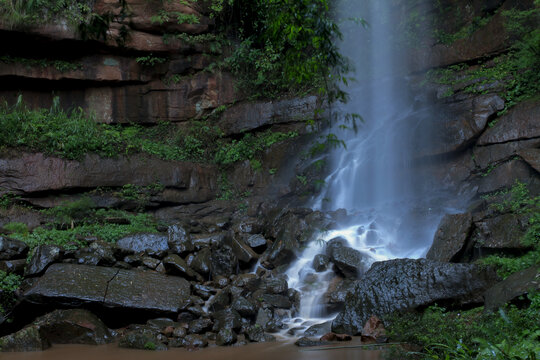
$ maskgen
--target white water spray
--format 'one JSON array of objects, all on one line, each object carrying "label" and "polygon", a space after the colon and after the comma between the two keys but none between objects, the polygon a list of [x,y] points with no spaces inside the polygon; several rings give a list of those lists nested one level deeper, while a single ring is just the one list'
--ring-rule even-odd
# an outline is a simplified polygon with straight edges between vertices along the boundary
[{"label": "white water spray", "polygon": [[329,157],[331,171],[326,180],[326,188],[313,202],[313,208],[321,210],[335,210],[343,208],[359,217],[354,224],[318,236],[317,240],[311,242],[301,256],[287,272],[290,286],[302,292],[300,318],[324,321],[333,318],[324,304],[324,295],[334,275],[332,271],[317,273],[311,265],[315,256],[324,252],[324,242],[337,237],[345,239],[349,246],[368,256],[371,263],[396,258],[418,258],[424,256],[431,244],[436,227],[442,215],[429,202],[430,195],[436,194],[436,188],[426,191],[411,165],[413,156],[414,138],[410,135],[419,133],[414,128],[420,118],[431,115],[425,110],[414,109],[414,97],[410,94],[406,74],[406,52],[397,46],[396,25],[396,16],[403,15],[395,12],[395,0],[374,0],[352,1],[342,0],[338,11],[342,17],[358,16],[364,17],[370,25],[368,29],[358,27],[343,29],[344,39],[341,45],[342,53],[354,61],[358,82],[346,89],[352,100],[341,109],[346,113],[359,113],[365,120],[358,133],[343,130],[336,126],[330,130],[346,142],[347,148],[334,151]]}]

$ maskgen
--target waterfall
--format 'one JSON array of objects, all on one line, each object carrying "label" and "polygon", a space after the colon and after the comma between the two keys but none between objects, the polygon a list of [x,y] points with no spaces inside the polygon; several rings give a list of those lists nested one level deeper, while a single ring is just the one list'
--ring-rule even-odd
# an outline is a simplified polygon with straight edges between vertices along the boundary
[{"label": "waterfall", "polygon": [[[414,94],[409,89],[406,48],[399,46],[397,17],[404,16],[404,12],[396,11],[396,0],[349,1],[341,0],[338,11],[339,17],[361,16],[370,24],[366,30],[360,26],[343,26],[344,37],[341,43],[341,52],[353,61],[357,81],[345,88],[351,100],[339,110],[345,113],[358,113],[366,121],[358,127],[360,131],[342,130],[337,123],[329,130],[345,141],[347,147],[334,150],[328,157],[330,172],[325,180],[326,185],[322,192],[313,200],[312,208],[325,211],[346,209],[349,214],[355,214],[356,220],[353,224],[349,223],[338,229],[319,235],[317,240],[312,241],[299,260],[294,263],[287,272],[290,287],[297,288],[302,294],[300,317],[304,319],[332,319],[332,315],[321,301],[322,297],[334,275],[332,270],[318,273],[311,266],[314,256],[324,251],[324,242],[337,237],[344,238],[348,246],[357,250],[369,258],[371,263],[394,258],[415,258],[424,257],[431,244],[436,227],[442,215],[441,206],[431,200],[437,193],[437,188],[424,186],[423,181],[412,165],[415,139],[419,132],[416,126],[421,118],[432,115],[424,108],[417,108]],[[423,132],[422,139],[429,139],[429,134]]]}]

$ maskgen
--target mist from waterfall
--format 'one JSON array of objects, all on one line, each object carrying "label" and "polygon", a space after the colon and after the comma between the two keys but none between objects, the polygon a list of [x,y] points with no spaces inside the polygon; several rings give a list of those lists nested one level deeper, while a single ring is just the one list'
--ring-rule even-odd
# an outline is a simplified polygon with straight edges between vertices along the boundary
[{"label": "mist from waterfall", "polygon": [[[438,193],[436,187],[426,187],[422,178],[412,165],[415,141],[420,130],[414,127],[421,122],[416,120],[432,115],[423,107],[418,108],[407,77],[407,48],[399,45],[399,17],[407,16],[404,5],[397,9],[395,0],[365,0],[359,1],[341,0],[337,10],[338,18],[343,20],[342,30],[344,37],[340,44],[341,52],[352,60],[356,81],[344,89],[350,96],[350,101],[339,109],[342,113],[358,113],[364,120],[357,132],[341,129],[342,122],[337,122],[329,131],[345,141],[347,147],[334,150],[327,158],[330,171],[325,181],[325,186],[320,195],[313,199],[312,208],[325,211],[345,209],[356,221],[345,223],[342,228],[318,235],[320,241],[313,241],[304,252],[301,258],[288,270],[289,286],[302,290],[302,300],[300,314],[302,318],[331,318],[321,300],[332,278],[332,273],[315,273],[311,266],[314,255],[325,251],[321,243],[337,237],[345,239],[349,246],[368,256],[372,262],[397,258],[417,258],[425,256],[430,246],[437,226],[444,212],[434,199]],[[351,17],[362,17],[369,24],[366,29],[347,20]],[[429,133],[422,133],[422,139],[430,139]]]}]

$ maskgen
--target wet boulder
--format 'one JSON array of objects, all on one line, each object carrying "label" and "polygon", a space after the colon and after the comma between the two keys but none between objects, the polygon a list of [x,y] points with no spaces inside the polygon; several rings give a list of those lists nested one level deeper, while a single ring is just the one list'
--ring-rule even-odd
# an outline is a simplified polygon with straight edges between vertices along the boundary
[{"label": "wet boulder", "polygon": [[197,319],[190,322],[189,325],[188,332],[191,334],[203,334],[208,331],[212,329],[213,325],[213,321],[209,319],[200,318],[202,319]]},{"label": "wet boulder", "polygon": [[288,289],[288,284],[286,278],[283,276],[273,277],[264,279],[261,284],[260,288],[264,293],[271,294],[284,294]]},{"label": "wet boulder", "polygon": [[0,236],[0,260],[7,260],[20,259],[25,258],[28,252],[29,248],[24,242]]},{"label": "wet boulder", "polygon": [[344,304],[347,293],[353,289],[355,285],[355,280],[351,279],[344,279],[340,277],[337,277],[332,280],[325,294],[326,300],[329,304],[334,304],[339,305]]},{"label": "wet boulder", "polygon": [[434,237],[434,240],[432,245],[426,256],[427,259],[436,261],[447,262],[453,261],[458,255],[464,246],[472,231],[473,225],[472,215],[468,212],[463,214],[451,214],[445,215],[441,221]]},{"label": "wet boulder", "polygon": [[508,303],[512,302],[519,297],[531,293],[540,291],[540,272],[539,267],[535,265],[525,270],[520,271],[513,274],[503,281],[488,289],[484,295],[485,303],[485,309],[488,311],[494,311]]},{"label": "wet boulder", "polygon": [[51,344],[77,344],[100,345],[112,342],[114,339],[114,335],[97,316],[86,310],[82,309],[69,309],[67,310],[56,310],[37,319],[33,324],[39,327],[41,333]]},{"label": "wet boulder", "polygon": [[331,331],[331,327],[332,321],[328,321],[323,323],[310,326],[304,333],[304,336],[311,337],[319,337],[324,335],[330,332]]},{"label": "wet boulder", "polygon": [[316,339],[312,339],[308,337],[300,337],[294,344],[299,347],[312,347],[317,346],[328,345],[328,341],[323,341]]},{"label": "wet boulder", "polygon": [[237,336],[235,332],[231,329],[222,328],[217,334],[216,339],[216,344],[219,346],[225,346],[234,344],[237,340]]},{"label": "wet boulder", "polygon": [[41,336],[38,326],[28,326],[15,333],[0,338],[0,351],[5,352],[16,352],[39,351],[47,350],[51,345],[49,341],[45,337]]},{"label": "wet boulder", "polygon": [[189,349],[202,348],[208,346],[208,341],[207,337],[203,335],[191,334],[192,335],[187,335],[183,340],[183,346]]},{"label": "wet boulder", "polygon": [[148,311],[158,313],[175,313],[188,305],[190,294],[190,284],[183,278],[163,275],[153,272],[136,271],[94,266],[67,264],[53,264],[47,270],[45,274],[34,283],[35,284],[22,294],[27,301],[43,304],[71,304],[77,306],[85,303],[109,307]]},{"label": "wet boulder", "polygon": [[51,264],[60,260],[62,256],[62,250],[60,247],[53,245],[40,245],[33,250],[31,258],[29,263],[26,268],[25,272],[25,276],[34,276],[40,274],[48,268]]},{"label": "wet boulder", "polygon": [[505,214],[495,217],[482,220],[474,223],[476,229],[471,239],[475,242],[476,247],[492,249],[522,249],[526,248],[521,241],[529,226],[530,214]]},{"label": "wet boulder", "polygon": [[353,290],[347,295],[344,308],[332,323],[332,331],[354,335],[359,334],[367,320],[373,315],[380,317],[398,311],[406,311],[429,305],[435,302],[459,305],[483,302],[481,295],[487,289],[497,282],[497,276],[492,269],[470,264],[453,264],[436,262],[424,259],[415,260],[409,259],[399,259],[375,263],[356,284]]},{"label": "wet boulder", "polygon": [[230,309],[225,309],[212,314],[212,318],[214,319],[214,330],[219,332],[220,330],[225,328],[228,329],[239,330],[242,326],[242,318],[236,310]]},{"label": "wet boulder", "polygon": [[330,259],[329,257],[323,254],[317,254],[314,258],[312,264],[313,269],[318,272],[322,272],[327,270]]},{"label": "wet boulder", "polygon": [[227,237],[227,233],[221,232],[222,233],[210,234],[212,235],[206,234],[197,236],[192,238],[192,242],[194,247],[196,251],[198,251],[204,248],[211,247],[217,248],[221,247]]},{"label": "wet boulder", "polygon": [[76,259],[78,264],[86,265],[103,266],[112,266],[116,261],[114,254],[115,250],[112,244],[100,241],[96,241],[91,243],[88,247],[77,250],[74,255]]},{"label": "wet boulder", "polygon": [[202,298],[202,299],[207,300],[213,295],[217,293],[217,289],[213,288],[213,287],[200,284],[195,284],[194,286],[193,284],[193,289],[194,293]]},{"label": "wet boulder", "polygon": [[150,256],[161,257],[169,250],[168,239],[166,235],[150,233],[145,233],[141,234],[137,234],[125,237],[116,242],[117,247],[127,252],[138,253],[145,253]]},{"label": "wet boulder", "polygon": [[155,329],[151,329],[146,327],[143,327],[126,332],[123,336],[122,336],[118,344],[119,347],[143,350],[158,350],[160,351],[167,350],[167,346],[162,342],[163,338]]},{"label": "wet boulder", "polygon": [[77,344],[100,345],[112,342],[114,339],[114,334],[104,325],[102,321],[93,314],[86,310],[80,309],[71,309],[67,310],[56,310],[37,319],[29,326],[13,334],[4,337],[0,339],[0,348],[4,351],[39,351],[47,349],[52,344]]},{"label": "wet boulder", "polygon": [[15,260],[10,260],[0,261],[0,271],[4,271],[8,273],[14,273],[22,275],[26,266],[26,259],[13,259]]},{"label": "wet boulder", "polygon": [[247,340],[251,342],[270,342],[275,341],[275,337],[269,334],[265,333],[263,328],[259,325],[255,324],[255,325],[250,326],[246,329],[245,334]]},{"label": "wet boulder", "polygon": [[333,256],[333,251],[337,249],[342,247],[346,247],[348,243],[345,239],[341,237],[337,237],[330,240],[326,243],[325,254],[331,259]]},{"label": "wet boulder", "polygon": [[212,264],[211,259],[211,250],[208,248],[204,248],[197,253],[197,254],[193,259],[191,263],[191,267],[200,274],[206,275],[210,273]]},{"label": "wet boulder", "polygon": [[232,309],[236,310],[242,317],[247,318],[255,316],[257,313],[257,307],[250,301],[245,298],[240,296],[235,299],[231,305]]},{"label": "wet boulder", "polygon": [[260,253],[266,249],[267,241],[263,235],[261,234],[255,234],[245,237],[245,243],[255,251],[255,252]]},{"label": "wet boulder", "polygon": [[189,279],[196,280],[200,282],[204,281],[201,275],[192,270],[182,258],[175,254],[171,254],[173,255],[169,255],[162,260],[162,262],[167,272],[173,274],[180,275]]},{"label": "wet boulder", "polygon": [[189,234],[183,226],[177,224],[168,227],[168,237],[167,242],[170,249],[172,253],[177,254],[183,254],[191,252],[194,250],[194,247]]},{"label": "wet boulder", "polygon": [[270,294],[263,294],[261,297],[263,301],[272,307],[275,308],[289,309],[293,306],[291,302],[287,296]]},{"label": "wet boulder", "polygon": [[238,260],[231,247],[227,246],[222,246],[222,247],[212,251],[211,257],[211,261],[212,265],[211,270],[212,277],[215,278],[219,276],[228,277],[232,275],[237,273],[238,267]]},{"label": "wet boulder", "polygon": [[364,254],[357,250],[347,247],[343,246],[339,246],[332,249],[330,259],[343,275],[347,278],[358,278],[358,276],[366,271],[370,263],[370,259],[371,259],[368,255]]},{"label": "wet boulder", "polygon": [[230,304],[231,300],[231,292],[229,287],[226,287],[226,288],[219,290],[214,297],[210,302],[209,307],[210,310],[214,312],[219,311],[224,309]]},{"label": "wet boulder", "polygon": [[233,234],[235,233],[231,233],[228,239],[228,244],[232,249],[234,254],[239,261],[245,265],[253,264],[259,257],[253,250],[240,239]]}]

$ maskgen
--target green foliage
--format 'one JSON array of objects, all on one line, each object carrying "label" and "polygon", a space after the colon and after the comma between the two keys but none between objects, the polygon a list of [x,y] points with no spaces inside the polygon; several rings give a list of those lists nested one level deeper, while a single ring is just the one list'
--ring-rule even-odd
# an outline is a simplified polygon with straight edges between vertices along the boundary
[{"label": "green foliage", "polygon": [[[536,25],[540,20],[540,5],[536,4],[535,8],[524,11],[513,9],[503,12],[506,19],[505,27],[515,41],[509,53],[500,56],[491,61],[479,64],[479,66],[470,67],[465,64],[454,65],[445,69],[428,72],[428,78],[438,83],[461,89],[466,93],[481,94],[491,92],[497,92],[505,101],[505,107],[498,115],[504,114],[510,108],[520,102],[537,95],[540,91],[540,40],[540,30]],[[447,95],[452,95],[454,90],[450,89]]]},{"label": "green foliage", "polygon": [[[84,245],[83,239],[90,236],[94,236],[104,241],[113,243],[119,239],[130,234],[139,233],[148,233],[157,232],[155,220],[148,214],[132,214],[124,211],[99,209],[97,210],[92,210],[88,216],[72,226],[66,228],[56,221],[52,223],[46,228],[40,227],[35,229],[30,233],[17,233],[9,236],[25,242],[32,249],[40,245],[49,244],[53,244],[61,246],[67,249],[76,249]],[[120,219],[125,219],[122,224],[106,222],[109,218]],[[56,211],[53,209],[49,211],[54,213],[63,211]]]},{"label": "green foliage", "polygon": [[439,28],[437,23],[434,24],[435,29],[434,34],[435,39],[440,43],[449,45],[460,39],[465,39],[471,36],[479,29],[487,25],[491,19],[491,16],[481,17],[477,16],[469,23],[465,24],[455,32],[449,33]]},{"label": "green foliage", "polygon": [[[167,160],[175,160],[216,163],[220,165],[229,165],[238,161],[255,160],[255,156],[276,143],[298,136],[296,132],[283,133],[267,131],[257,134],[246,134],[242,139],[230,141],[224,138],[221,130],[205,121],[191,121],[189,128],[183,129],[164,122],[150,129],[138,125],[118,126],[97,123],[80,109],[68,113],[59,109],[59,99],[55,98],[53,106],[49,109],[31,110],[24,105],[20,96],[15,106],[0,105],[0,150],[6,148],[26,148],[69,159],[81,160],[87,153],[95,153],[105,157],[114,157],[122,154],[143,153],[151,155]],[[208,118],[219,115],[226,108],[218,107]],[[4,196],[1,203],[8,203],[8,198]]]},{"label": "green foliage", "polygon": [[[0,209],[6,209],[10,207],[12,203],[15,196],[15,195],[11,193],[7,193],[5,194],[0,196]],[[1,145],[0,147],[1,149]]]},{"label": "green foliage", "polygon": [[196,24],[200,23],[200,19],[197,15],[191,14],[187,14],[180,12],[171,11],[167,11],[162,8],[158,13],[158,14],[151,17],[150,19],[152,23],[156,23],[161,25],[170,21],[173,19],[179,24]]},{"label": "green foliage", "polygon": [[5,224],[3,227],[3,229],[11,233],[28,234],[29,232],[28,226],[26,224],[19,222],[12,222]]},{"label": "green foliage", "polygon": [[219,200],[232,200],[235,196],[235,194],[232,188],[232,185],[229,180],[227,176],[223,171],[218,179],[218,183],[219,191],[217,198]]},{"label": "green foliage", "polygon": [[87,197],[80,198],[81,199],[67,203],[44,211],[48,214],[54,218],[56,223],[63,224],[67,224],[72,223],[76,221],[84,221],[84,219],[92,215],[94,211],[95,205],[91,198]]},{"label": "green foliage", "polygon": [[168,60],[165,58],[154,56],[153,54],[149,54],[149,55],[142,57],[138,57],[136,58],[136,62],[144,66],[148,67],[152,67],[158,64],[162,64]]},{"label": "green foliage", "polygon": [[71,25],[76,25],[86,21],[88,16],[91,12],[91,1],[57,0],[0,0],[0,18],[8,24],[12,26],[21,26],[46,23],[51,21],[56,18],[65,18]]},{"label": "green foliage", "polygon": [[230,143],[223,144],[222,146],[217,152],[215,156],[215,163],[222,165],[229,165],[240,161],[249,160],[253,160],[256,154],[268,148],[272,145],[290,138],[294,138],[299,135],[295,132],[284,133],[278,132],[266,131],[262,133],[254,135],[250,133],[244,135],[241,140],[234,140]]},{"label": "green foliage", "polygon": [[234,0],[234,6],[224,8],[224,13],[230,13],[231,22],[227,23],[229,30],[242,40],[233,55],[226,60],[226,64],[240,80],[241,87],[254,98],[261,97],[273,98],[286,93],[301,94],[307,92],[318,92],[326,95],[331,100],[345,100],[345,95],[336,84],[346,81],[345,75],[349,69],[346,61],[339,52],[335,40],[341,37],[339,27],[332,19],[328,0]]},{"label": "green foliage", "polygon": [[412,358],[433,359],[523,359],[533,360],[540,356],[540,293],[528,294],[531,304],[528,308],[520,309],[514,306],[508,306],[495,313],[483,312],[483,308],[478,308],[466,311],[449,311],[436,305],[428,308],[422,313],[395,314],[387,319],[391,325],[388,330],[392,340],[416,344],[422,346],[422,353],[415,353],[401,354],[400,359],[408,356]]},{"label": "green foliage", "polygon": [[146,342],[144,345],[144,349],[147,350],[153,351],[156,350],[156,344],[155,344],[152,342]]},{"label": "green foliage", "polygon": [[29,68],[34,67],[40,67],[44,68],[49,67],[54,67],[58,71],[63,72],[80,70],[82,69],[82,65],[78,63],[71,62],[60,60],[38,59],[24,58],[14,57],[7,55],[3,56],[0,56],[0,62],[8,64],[20,64],[24,65]]},{"label": "green foliage", "polygon": [[13,293],[19,288],[22,281],[22,277],[18,275],[14,274],[9,274],[4,271],[0,270],[0,316],[3,316],[15,303],[15,297]]}]

